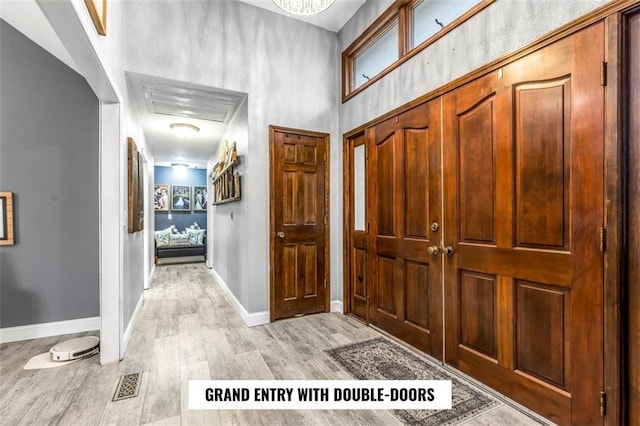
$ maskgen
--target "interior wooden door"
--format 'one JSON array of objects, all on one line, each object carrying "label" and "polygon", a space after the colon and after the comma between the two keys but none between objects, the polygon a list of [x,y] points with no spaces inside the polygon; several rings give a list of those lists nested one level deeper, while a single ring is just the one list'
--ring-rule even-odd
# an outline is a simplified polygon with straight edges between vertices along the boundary
[{"label": "interior wooden door", "polygon": [[345,232],[349,233],[347,240],[348,244],[346,248],[345,283],[347,287],[347,312],[368,323],[368,310],[367,251],[366,174],[366,159],[365,136],[363,132],[348,139],[346,147],[345,160],[345,169],[346,173],[344,183],[347,187],[345,191],[345,209],[347,213],[345,220]]},{"label": "interior wooden door", "polygon": [[445,244],[454,245],[455,253],[445,258],[446,361],[558,424],[601,425],[600,393],[603,389],[603,254],[600,247],[604,223],[603,154],[604,89],[601,85],[601,64],[604,59],[604,25],[600,23],[521,59],[444,96],[444,158]]},{"label": "interior wooden door", "polygon": [[398,116],[387,120],[367,130],[368,160],[368,206],[370,226],[369,239],[369,280],[370,286],[369,317],[370,323],[438,358],[442,357],[442,303],[441,256],[428,254],[428,248],[440,244],[441,191],[440,166],[440,101],[420,105]]},{"label": "interior wooden door", "polygon": [[270,126],[271,160],[271,320],[305,314],[328,311],[328,292],[327,288],[328,268],[328,175],[327,164],[329,135],[321,133]]}]

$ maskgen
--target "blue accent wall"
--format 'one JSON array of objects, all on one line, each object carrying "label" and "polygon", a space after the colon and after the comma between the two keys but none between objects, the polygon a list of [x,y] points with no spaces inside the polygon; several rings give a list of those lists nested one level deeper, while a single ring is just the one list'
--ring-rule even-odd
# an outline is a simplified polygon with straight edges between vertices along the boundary
[{"label": "blue accent wall", "polygon": [[[162,184],[171,186],[176,185],[192,185],[207,186],[207,181],[206,170],[190,168],[181,170],[175,170],[171,167],[159,166],[155,166],[154,171],[154,185]],[[169,211],[155,212],[155,230],[163,230],[174,224],[181,232],[196,221],[203,230],[207,228],[207,212],[179,211]],[[171,214],[171,219],[168,218]]]}]

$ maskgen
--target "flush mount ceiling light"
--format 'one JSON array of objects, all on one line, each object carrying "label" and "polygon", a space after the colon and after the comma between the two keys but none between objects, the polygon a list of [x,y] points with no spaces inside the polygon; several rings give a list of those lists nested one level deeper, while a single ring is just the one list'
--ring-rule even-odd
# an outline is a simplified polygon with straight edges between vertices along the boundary
[{"label": "flush mount ceiling light", "polygon": [[189,167],[188,164],[184,163],[171,163],[171,167],[176,170],[184,170],[188,168]]},{"label": "flush mount ceiling light", "polygon": [[317,14],[327,9],[333,4],[335,0],[272,0],[277,6],[287,12],[298,15],[312,15]]},{"label": "flush mount ceiling light", "polygon": [[200,130],[197,126],[185,123],[174,123],[169,126],[177,136],[183,138],[190,138],[195,136]]}]

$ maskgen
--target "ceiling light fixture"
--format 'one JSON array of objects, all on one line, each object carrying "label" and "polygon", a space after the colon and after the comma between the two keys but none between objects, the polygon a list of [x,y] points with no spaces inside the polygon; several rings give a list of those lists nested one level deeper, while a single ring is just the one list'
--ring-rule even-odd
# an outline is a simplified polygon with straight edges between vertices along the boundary
[{"label": "ceiling light fixture", "polygon": [[174,123],[169,125],[170,127],[176,135],[181,138],[190,138],[195,136],[201,129],[196,126],[191,124],[183,123]]},{"label": "ceiling light fixture", "polygon": [[335,0],[272,0],[278,7],[287,12],[298,15],[312,15],[317,14],[327,9],[333,4]]},{"label": "ceiling light fixture", "polygon": [[184,163],[171,163],[171,167],[175,170],[184,170],[188,168],[189,167],[188,164]]}]

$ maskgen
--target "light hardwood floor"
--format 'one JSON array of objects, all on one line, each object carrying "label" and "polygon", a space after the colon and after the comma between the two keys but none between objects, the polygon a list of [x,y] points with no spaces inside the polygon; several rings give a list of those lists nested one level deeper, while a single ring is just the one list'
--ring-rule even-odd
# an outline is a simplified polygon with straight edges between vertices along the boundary
[{"label": "light hardwood floor", "polygon": [[[22,370],[29,357],[45,352],[56,343],[79,335],[61,336],[0,345],[0,425],[35,425],[44,424],[89,425],[107,424],[128,425],[148,424],[163,425],[205,425],[214,424],[239,425],[398,425],[400,421],[388,411],[197,411],[187,409],[187,384],[189,379],[352,379],[324,353],[325,349],[381,335],[377,331],[343,314],[320,314],[280,321],[263,326],[247,328],[232,307],[204,264],[157,266],[151,289],[145,292],[145,301],[135,324],[125,359],[117,364],[100,366],[97,356],[61,367],[43,370]],[[469,421],[465,425],[535,425],[540,423],[507,405],[503,405]],[[139,397],[111,402],[120,375],[143,372]]]}]

